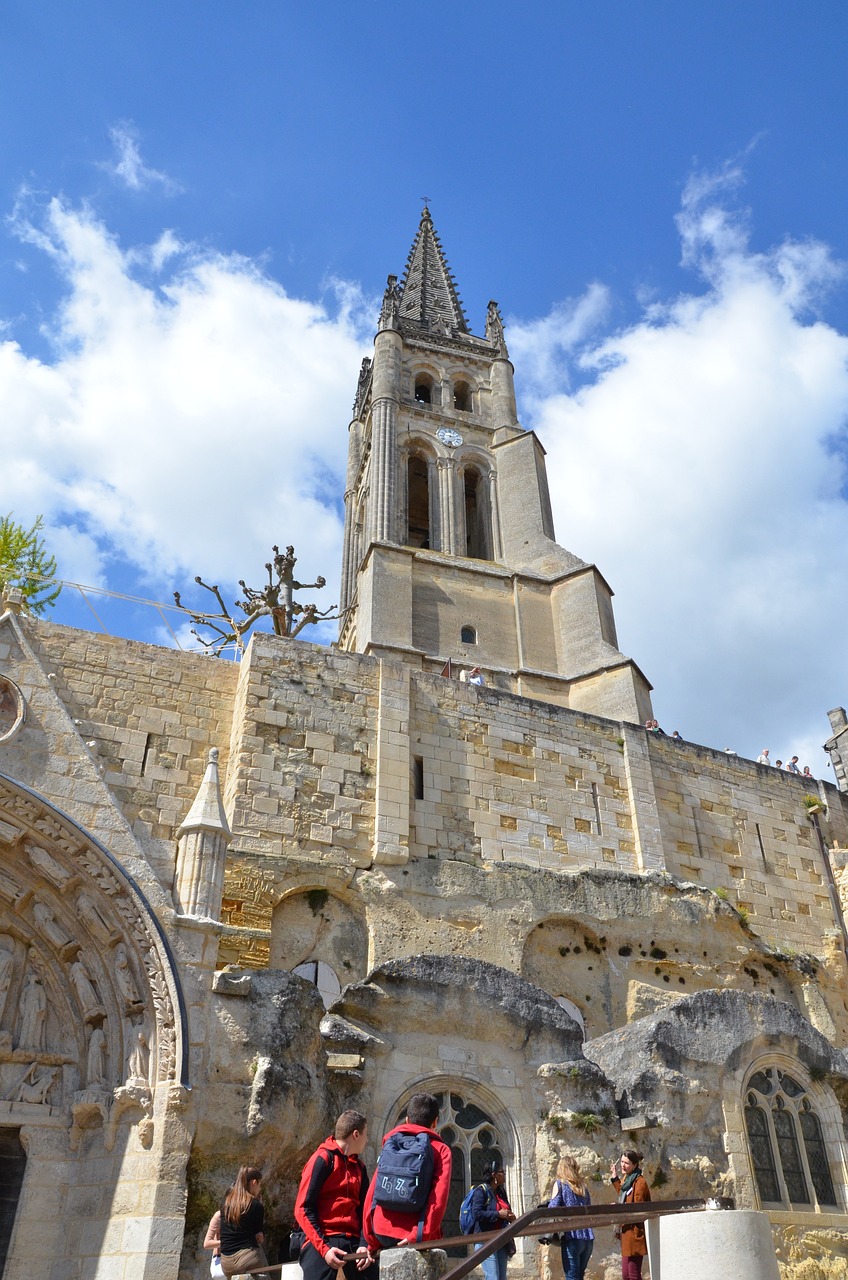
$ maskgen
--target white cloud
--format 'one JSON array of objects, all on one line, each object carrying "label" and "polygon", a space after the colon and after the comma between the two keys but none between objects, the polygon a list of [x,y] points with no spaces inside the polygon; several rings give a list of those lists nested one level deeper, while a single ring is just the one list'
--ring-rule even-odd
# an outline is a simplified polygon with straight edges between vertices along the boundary
[{"label": "white cloud", "polygon": [[784,760],[797,751],[816,773],[827,774],[820,745],[828,734],[825,712],[848,695],[842,638],[848,623],[848,506],[844,498],[848,401],[848,338],[808,313],[844,273],[822,244],[788,242],[763,255],[748,251],[743,219],[732,216],[719,201],[737,175],[723,173],[717,183],[699,177],[687,188],[679,221],[686,262],[700,270],[706,289],[648,309],[639,322],[573,354],[590,382],[571,396],[532,387],[532,421],[546,444],[558,535],[566,546],[598,564],[618,593],[619,640],[656,685],[655,707],[666,727],[716,747],[757,755],[763,743]]},{"label": "white cloud", "polygon": [[[194,574],[234,587],[240,577],[257,586],[272,544],[294,542],[304,581],[323,573],[329,584],[317,599],[337,600],[340,518],[349,413],[361,357],[368,348],[362,325],[362,299],[349,288],[335,310],[293,298],[244,259],[209,255],[164,236],[153,249],[124,251],[92,213],[53,201],[39,224],[27,223],[19,209],[16,226],[20,237],[48,252],[65,281],[66,295],[51,327],[57,356],[51,365],[29,357],[12,341],[0,344],[0,414],[4,437],[3,508],[26,518],[42,512],[51,529],[63,577],[114,582],[114,554],[139,568],[138,591],[168,598],[173,587],[194,589]],[[144,267],[160,272],[155,287],[142,278]]]},{"label": "white cloud", "polygon": [[[639,321],[610,333],[611,295],[600,283],[536,321],[511,324],[507,334],[523,394],[524,424],[536,427],[546,445],[558,534],[564,545],[599,566],[616,591],[620,642],[656,685],[655,706],[665,728],[710,745],[756,756],[764,744],[784,760],[795,753],[824,774],[825,711],[848,698],[843,639],[848,621],[848,508],[844,496],[848,399],[848,339],[815,315],[822,299],[844,275],[823,244],[786,242],[763,254],[749,250],[743,214],[731,215],[725,204],[740,174],[731,169],[689,185],[678,216],[685,262],[700,273],[700,289],[647,305]],[[29,221],[17,210],[17,235],[49,256],[67,289],[50,331],[57,355],[49,365],[27,356],[12,340],[0,344],[0,407],[4,452],[1,508],[27,520],[43,513],[66,578],[115,584],[115,554],[139,569],[135,591],[167,600],[173,587],[188,591],[195,572],[236,592],[239,577],[258,587],[272,543],[295,543],[302,579],[328,578],[321,605],[337,600],[347,422],[361,356],[369,350],[376,310],[353,285],[334,281],[332,307],[290,296],[250,260],[203,253],[165,231],[155,245],[123,249],[92,212],[53,201],[42,219]],[[307,636],[329,639],[331,624]]]},{"label": "white cloud", "polygon": [[120,183],[132,191],[139,191],[158,186],[168,194],[177,194],[183,188],[166,174],[145,165],[141,157],[136,128],[129,122],[122,122],[109,130],[109,135],[116,152],[116,159],[111,162],[102,162],[101,167],[109,173]]}]

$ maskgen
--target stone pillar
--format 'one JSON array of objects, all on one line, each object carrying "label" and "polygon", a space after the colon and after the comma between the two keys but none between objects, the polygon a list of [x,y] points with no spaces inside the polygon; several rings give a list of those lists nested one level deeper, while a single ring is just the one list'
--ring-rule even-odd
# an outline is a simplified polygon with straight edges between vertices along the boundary
[{"label": "stone pillar", "polygon": [[409,860],[410,791],[411,787],[409,738],[410,674],[408,667],[381,660],[380,671],[377,737],[377,764],[374,833],[374,862],[378,864],[399,864]]},{"label": "stone pillar", "polygon": [[492,418],[494,429],[517,426],[518,421],[514,385],[514,372],[512,363],[506,357],[493,361],[491,368]]},{"label": "stone pillar", "polygon": [[623,722],[624,754],[625,772],[630,810],[633,826],[635,853],[635,865],[633,869],[639,871],[665,871],[666,867],[662,843],[658,807],[646,734],[645,730]]},{"label": "stone pillar", "polygon": [[651,1280],[690,1280],[694,1276],[723,1276],[738,1280],[781,1280],[769,1222],[765,1213],[751,1210],[707,1210],[703,1212],[684,1213],[648,1220],[647,1227]]},{"label": "stone pillar", "polygon": [[218,771],[218,748],[212,748],[204,777],[191,809],[177,832],[178,846],[176,871],[173,895],[176,907],[183,915],[219,920],[222,894],[226,849],[232,837],[221,800]]},{"label": "stone pillar", "polygon": [[398,463],[397,438],[397,425],[400,395],[402,339],[396,331],[383,329],[376,337],[373,368],[371,426],[371,456],[369,486],[369,541],[396,542],[395,516]]},{"label": "stone pillar", "polygon": [[456,499],[456,469],[453,457],[438,457],[437,462],[439,519],[439,544],[437,549],[444,553],[454,555],[463,554],[459,548],[459,542]]},{"label": "stone pillar", "polygon": [[489,510],[492,560],[500,563],[503,559],[503,549],[500,528],[500,521],[497,482],[497,474],[496,470],[491,470],[488,477],[489,485]]},{"label": "stone pillar", "polygon": [[355,594],[354,587],[357,565],[355,558],[356,484],[361,461],[362,439],[364,432],[363,424],[355,418],[349,425],[349,447],[346,485],[344,497],[345,515],[340,607],[343,611]]}]

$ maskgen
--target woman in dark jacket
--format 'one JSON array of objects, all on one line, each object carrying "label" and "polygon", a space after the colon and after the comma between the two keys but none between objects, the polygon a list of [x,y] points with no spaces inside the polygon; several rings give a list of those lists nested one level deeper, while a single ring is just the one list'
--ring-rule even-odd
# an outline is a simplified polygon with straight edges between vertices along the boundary
[{"label": "woman in dark jacket", "polygon": [[[515,1221],[515,1216],[510,1207],[505,1187],[505,1171],[498,1162],[492,1162],[484,1168],[485,1182],[474,1188],[472,1193],[471,1208],[475,1233],[501,1229],[506,1222]],[[481,1262],[485,1280],[506,1280],[508,1258],[515,1254],[515,1245],[511,1242]]]},{"label": "woman in dark jacket", "polygon": [[221,1209],[220,1230],[221,1264],[225,1276],[234,1276],[253,1272],[254,1268],[264,1267],[268,1265],[264,1247],[264,1208],[259,1196],[262,1175],[260,1170],[254,1167],[246,1166],[240,1169],[233,1185],[227,1193]]},{"label": "woman in dark jacket", "polygon": [[[651,1201],[650,1189],[641,1171],[642,1154],[635,1150],[626,1150],[620,1157],[621,1176],[618,1175],[615,1161],[610,1164],[611,1183],[618,1193],[619,1203],[635,1203]],[[647,1248],[644,1223],[632,1222],[621,1228],[622,1280],[641,1280],[643,1260],[647,1253]]]}]

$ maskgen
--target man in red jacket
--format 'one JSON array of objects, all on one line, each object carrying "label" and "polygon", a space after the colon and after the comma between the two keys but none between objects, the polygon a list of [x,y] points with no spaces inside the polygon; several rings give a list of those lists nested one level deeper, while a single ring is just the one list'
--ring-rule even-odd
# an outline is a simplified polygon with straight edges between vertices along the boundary
[{"label": "man in red jacket", "polygon": [[[299,1259],[305,1280],[335,1280],[337,1273],[343,1270],[347,1280],[374,1280],[377,1270],[372,1256],[361,1242],[364,1201],[368,1184],[367,1172],[360,1156],[367,1142],[367,1122],[362,1113],[348,1109],[338,1117],[333,1134],[312,1155],[303,1170],[295,1206],[295,1217],[305,1236]],[[359,1254],[356,1262],[344,1263],[345,1255],[354,1252]]]},{"label": "man in red jacket", "polygon": [[451,1178],[451,1151],[447,1144],[439,1138],[434,1128],[439,1112],[439,1101],[433,1094],[422,1093],[413,1095],[409,1102],[405,1121],[384,1136],[383,1147],[395,1135],[428,1135],[432,1150],[432,1179],[424,1209],[414,1212],[381,1204],[375,1193],[380,1168],[375,1173],[368,1190],[364,1209],[363,1233],[370,1251],[425,1240],[435,1240],[441,1238],[441,1225],[447,1204]]}]

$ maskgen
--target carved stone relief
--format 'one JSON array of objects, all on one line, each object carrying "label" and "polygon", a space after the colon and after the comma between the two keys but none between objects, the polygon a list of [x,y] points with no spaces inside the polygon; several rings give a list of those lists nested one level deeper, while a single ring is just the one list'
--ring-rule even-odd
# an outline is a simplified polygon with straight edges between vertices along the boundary
[{"label": "carved stone relief", "polygon": [[102,1126],[107,1147],[113,1143],[121,1116],[144,1127],[145,1142],[152,1140],[152,1091],[158,1083],[176,1081],[177,1038],[171,990],[158,939],[136,896],[99,848],[31,796],[0,777],[0,813],[4,866],[0,876],[0,1100],[15,1107],[67,1109],[72,1145],[77,1145],[84,1130]]}]

